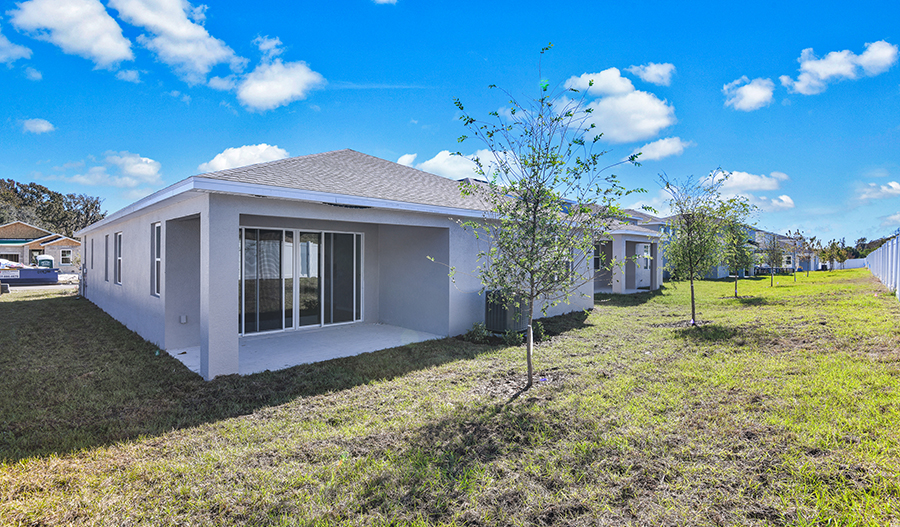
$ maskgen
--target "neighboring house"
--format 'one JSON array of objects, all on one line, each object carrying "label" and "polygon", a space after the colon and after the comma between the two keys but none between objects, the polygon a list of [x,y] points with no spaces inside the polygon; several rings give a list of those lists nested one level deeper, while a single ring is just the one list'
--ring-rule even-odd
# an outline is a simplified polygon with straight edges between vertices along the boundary
[{"label": "neighboring house", "polygon": [[636,215],[637,211],[625,209],[626,216],[612,225],[605,240],[601,240],[595,247],[594,260],[594,293],[608,293],[627,294],[660,289],[663,279],[663,262],[660,247],[660,231],[637,224],[644,218]]},{"label": "neighboring house", "polygon": [[52,256],[56,265],[62,273],[74,273],[78,271],[76,263],[81,253],[81,243],[77,240],[19,221],[16,221],[0,226],[0,259],[31,265],[35,264],[34,257],[41,254]]},{"label": "neighboring house", "polygon": [[[196,370],[205,378],[262,370],[248,364],[280,351],[278,367],[371,351],[377,336],[391,329],[406,342],[462,334],[485,317],[485,298],[476,271],[477,255],[486,243],[463,229],[459,222],[484,216],[484,208],[476,198],[462,196],[458,182],[350,150],[342,150],[275,161],[190,177],[149,196],[78,232],[85,246],[83,295],[139,335],[174,354],[197,354]],[[549,309],[548,316],[593,307],[593,287],[588,282],[565,304]],[[321,346],[323,340],[349,337],[354,338]],[[589,258],[579,272],[588,273]]]}]

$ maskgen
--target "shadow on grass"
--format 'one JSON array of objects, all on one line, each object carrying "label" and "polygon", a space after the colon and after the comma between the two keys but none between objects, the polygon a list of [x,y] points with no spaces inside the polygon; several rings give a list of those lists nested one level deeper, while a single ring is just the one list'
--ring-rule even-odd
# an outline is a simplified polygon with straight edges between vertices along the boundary
[{"label": "shadow on grass", "polygon": [[711,344],[741,346],[750,344],[757,345],[767,343],[771,340],[770,336],[758,328],[741,326],[726,326],[714,323],[709,323],[691,327],[690,326],[674,329],[675,337],[698,344]]},{"label": "shadow on grass", "polygon": [[144,436],[150,436],[250,413],[262,407],[282,404],[296,398],[343,390],[376,380],[388,379],[453,361],[470,359],[492,348],[449,338],[247,376],[228,375],[206,382],[163,351],[120,324],[87,300],[70,294],[49,294],[0,301],[0,369],[6,374],[0,377],[0,462],[30,457],[65,453]]},{"label": "shadow on grass", "polygon": [[595,306],[600,306],[605,305],[619,307],[629,307],[643,304],[663,294],[666,287],[664,286],[656,290],[632,294],[616,294],[598,293],[594,295],[594,300]]}]

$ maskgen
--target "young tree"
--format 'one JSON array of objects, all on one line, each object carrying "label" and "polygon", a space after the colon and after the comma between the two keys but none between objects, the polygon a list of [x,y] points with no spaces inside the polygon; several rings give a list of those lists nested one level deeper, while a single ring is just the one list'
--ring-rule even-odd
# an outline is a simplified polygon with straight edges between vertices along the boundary
[{"label": "young tree", "polygon": [[722,236],[724,244],[724,260],[735,276],[734,285],[734,297],[738,298],[738,282],[740,271],[750,269],[754,262],[754,252],[748,244],[749,240],[748,229],[745,222],[751,211],[755,208],[744,201],[737,201],[730,217],[726,218],[722,226]]},{"label": "young tree", "polygon": [[732,208],[737,206],[740,200],[735,199],[723,201],[720,194],[720,188],[729,175],[717,168],[709,177],[698,181],[691,176],[682,181],[670,180],[666,174],[661,174],[660,178],[665,190],[670,195],[669,202],[673,214],[670,224],[670,233],[667,237],[664,249],[667,261],[666,265],[675,279],[689,280],[691,295],[691,326],[697,325],[694,280],[704,277],[712,267],[719,264],[724,258],[721,234],[722,219],[730,216]]},{"label": "young tree", "polygon": [[803,240],[801,249],[808,260],[806,268],[806,276],[809,276],[810,269],[812,266],[812,254],[818,254],[821,244],[815,235]]},{"label": "young tree", "polygon": [[[609,167],[624,163],[636,163],[636,155],[609,166],[600,165],[603,152],[595,148],[601,136],[590,121],[590,109],[576,89],[550,89],[548,81],[542,81],[538,98],[521,102],[506,91],[510,106],[506,112],[490,112],[491,120],[483,121],[472,117],[458,99],[453,100],[472,136],[485,144],[490,152],[490,159],[475,158],[476,173],[488,182],[462,184],[463,193],[481,198],[489,211],[481,220],[463,223],[477,236],[488,238],[490,248],[478,254],[478,271],[484,288],[498,292],[508,308],[522,303],[531,326],[536,306],[542,311],[569,299],[584,284],[593,280],[592,257],[595,242],[607,232],[618,211],[617,199],[628,193],[613,175],[604,173]],[[530,330],[527,335],[527,390],[533,383],[533,341]],[[464,134],[458,141],[468,140]]]},{"label": "young tree", "polygon": [[789,247],[792,257],[792,273],[795,283],[796,281],[796,270],[798,266],[798,259],[799,255],[806,243],[806,239],[803,233],[798,229],[792,232],[788,231],[786,235],[789,239]]},{"label": "young tree", "polygon": [[770,287],[774,286],[774,271],[776,267],[780,267],[781,263],[783,262],[784,250],[776,235],[772,234],[766,237],[762,249],[763,261],[770,267]]}]

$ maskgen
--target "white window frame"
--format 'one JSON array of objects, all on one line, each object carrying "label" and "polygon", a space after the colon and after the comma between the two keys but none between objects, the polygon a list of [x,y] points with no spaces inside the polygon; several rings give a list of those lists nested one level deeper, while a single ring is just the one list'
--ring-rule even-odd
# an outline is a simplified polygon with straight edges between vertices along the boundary
[{"label": "white window frame", "polygon": [[151,274],[150,278],[151,286],[151,295],[157,297],[161,296],[161,275],[162,229],[161,222],[151,223]]},{"label": "white window frame", "polygon": [[109,283],[109,236],[110,235],[106,234],[104,240],[105,238],[104,255],[104,265],[105,263],[104,272],[104,280]]},{"label": "white window frame", "polygon": [[121,231],[114,234],[114,253],[115,257],[114,264],[114,280],[116,284],[121,285],[122,283],[122,242],[123,234]]},{"label": "white window frame", "polygon": [[[72,265],[73,253],[73,249],[60,249],[60,265]],[[68,253],[68,256],[65,254]]]}]

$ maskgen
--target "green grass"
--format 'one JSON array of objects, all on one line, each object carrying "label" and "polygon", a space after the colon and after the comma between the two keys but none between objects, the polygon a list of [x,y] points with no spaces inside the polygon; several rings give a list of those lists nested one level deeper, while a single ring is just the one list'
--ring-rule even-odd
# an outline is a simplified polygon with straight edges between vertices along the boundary
[{"label": "green grass", "polygon": [[203,381],[80,298],[50,293],[13,293],[0,299],[0,459],[0,524],[23,525],[712,525],[900,525],[900,303],[863,269],[785,277],[742,280],[735,300],[731,281],[697,283],[699,328],[691,328],[687,284],[669,284],[660,292],[624,297],[598,296],[592,314],[548,320],[545,325],[552,338],[536,347],[537,386],[523,394],[524,348],[479,345],[448,339],[264,374]]}]

